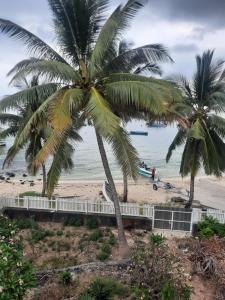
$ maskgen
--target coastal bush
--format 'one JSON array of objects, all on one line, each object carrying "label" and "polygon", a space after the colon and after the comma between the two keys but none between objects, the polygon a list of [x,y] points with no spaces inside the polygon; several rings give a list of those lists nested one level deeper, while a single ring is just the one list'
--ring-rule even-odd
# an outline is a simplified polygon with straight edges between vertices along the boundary
[{"label": "coastal bush", "polygon": [[60,280],[63,285],[68,285],[70,284],[72,280],[72,276],[70,272],[66,271],[64,273],[63,271],[60,275]]},{"label": "coastal bush", "polygon": [[56,233],[57,236],[63,236],[64,234],[65,233],[61,230],[58,230]]},{"label": "coastal bush", "polygon": [[102,231],[99,229],[95,229],[89,236],[89,240],[92,241],[98,241],[102,236]]},{"label": "coastal bush", "polygon": [[111,246],[112,244],[112,246],[116,244],[116,239],[114,234],[112,234],[114,233],[110,231],[108,241]]},{"label": "coastal bush", "polygon": [[31,232],[30,237],[27,239],[33,244],[37,243],[42,240],[44,240],[46,237],[50,237],[54,236],[54,232],[49,230],[45,230],[41,228],[36,228],[38,229],[32,229]]},{"label": "coastal bush", "polygon": [[207,217],[202,221],[200,221],[197,225],[197,230],[199,235],[203,237],[212,237],[213,235],[217,235],[220,237],[225,237],[225,224],[221,224],[218,220],[210,216],[211,217]]},{"label": "coastal bush", "polygon": [[41,193],[39,193],[35,191],[26,191],[28,192],[24,192],[20,194],[19,193],[19,197],[31,196],[32,197],[41,197],[42,196]]},{"label": "coastal bush", "polygon": [[19,218],[15,220],[15,223],[18,229],[38,229],[38,224],[31,218]]},{"label": "coastal bush", "polygon": [[70,226],[79,227],[83,225],[82,222],[82,220],[81,219],[77,219],[73,218],[74,219],[68,219],[65,221],[64,222],[64,226]]},{"label": "coastal bush", "polygon": [[107,242],[109,241],[103,241],[105,242],[101,245],[100,252],[96,255],[98,256],[96,256],[98,260],[103,261],[107,260],[111,254],[111,245]]},{"label": "coastal bush", "polygon": [[94,280],[84,292],[80,295],[79,300],[82,299],[86,299],[81,297],[88,296],[90,296],[94,298],[92,299],[99,300],[107,300],[112,299],[113,296],[124,297],[128,296],[129,292],[128,288],[111,278],[103,278],[99,277]]},{"label": "coastal bush", "polygon": [[92,219],[88,219],[86,222],[86,224],[85,224],[87,229],[92,230],[98,228],[99,224],[97,219],[95,218],[90,218]]},{"label": "coastal bush", "polygon": [[164,240],[158,236],[150,239],[149,243],[147,245],[138,243],[138,244],[133,251],[131,268],[130,271],[131,285],[134,289],[134,295],[135,299],[156,300],[186,300],[190,299],[191,289],[186,283],[186,279],[183,273],[179,258],[172,254],[169,249]]},{"label": "coastal bush", "polygon": [[150,241],[154,244],[159,244],[163,243],[166,239],[163,235],[159,234],[155,234],[153,233],[149,235],[149,237]]},{"label": "coastal bush", "polygon": [[6,218],[1,216],[0,219],[0,299],[5,300],[15,299],[16,300],[21,300],[26,293],[27,289],[31,288],[35,286],[35,279],[32,266],[30,262],[25,259],[23,255],[23,250],[22,246],[15,236],[17,230],[16,225]]}]

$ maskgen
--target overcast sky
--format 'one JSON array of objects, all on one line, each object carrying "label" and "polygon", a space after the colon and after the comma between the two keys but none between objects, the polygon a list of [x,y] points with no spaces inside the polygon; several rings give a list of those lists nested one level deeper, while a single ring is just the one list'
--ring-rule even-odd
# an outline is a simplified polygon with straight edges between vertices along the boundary
[{"label": "overcast sky", "polygon": [[[127,38],[131,40],[138,46],[151,43],[163,43],[169,50],[171,55],[175,62],[173,65],[162,65],[166,75],[177,73],[182,73],[190,77],[195,67],[195,55],[200,54],[207,49],[216,49],[215,57],[225,59],[225,0],[146,0],[148,3],[134,21],[132,27],[127,34]],[[54,36],[52,28],[51,17],[47,3],[47,0],[0,0],[0,18],[9,19],[25,27],[52,45],[54,45]],[[6,77],[7,72],[19,61],[27,57],[27,53],[24,47],[17,41],[11,40],[0,33],[0,97],[13,92],[13,89],[8,87],[9,78]],[[121,1],[117,0],[111,0],[112,6],[116,5]]]}]

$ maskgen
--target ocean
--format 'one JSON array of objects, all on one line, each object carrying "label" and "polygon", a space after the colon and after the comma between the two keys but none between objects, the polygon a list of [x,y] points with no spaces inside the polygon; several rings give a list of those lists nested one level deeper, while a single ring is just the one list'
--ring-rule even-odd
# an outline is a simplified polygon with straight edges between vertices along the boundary
[{"label": "ocean", "polygon": [[[175,177],[179,176],[179,168],[181,159],[182,147],[175,151],[168,165],[165,160],[168,148],[174,137],[177,131],[176,126],[168,126],[165,128],[150,128],[146,127],[145,123],[140,121],[134,121],[127,124],[127,130],[139,130],[148,132],[148,136],[131,136],[132,142],[138,151],[141,160],[146,162],[151,167],[155,166],[160,177],[162,178]],[[62,180],[104,180],[105,177],[103,168],[97,145],[95,133],[92,127],[86,126],[79,132],[83,139],[83,143],[74,144],[75,151],[73,157],[75,165],[74,169],[68,174],[63,173],[61,177]],[[8,171],[11,171],[15,173],[17,177],[21,177],[23,173],[26,173],[26,166],[24,156],[24,150],[22,150],[15,158],[11,166],[1,172],[3,174]],[[109,162],[114,178],[118,180],[122,179],[122,175],[113,154],[110,146],[107,144],[105,145]],[[6,145],[0,154],[0,164],[2,167],[6,152],[13,142],[12,138],[5,139]],[[49,166],[50,159],[46,166]]]}]

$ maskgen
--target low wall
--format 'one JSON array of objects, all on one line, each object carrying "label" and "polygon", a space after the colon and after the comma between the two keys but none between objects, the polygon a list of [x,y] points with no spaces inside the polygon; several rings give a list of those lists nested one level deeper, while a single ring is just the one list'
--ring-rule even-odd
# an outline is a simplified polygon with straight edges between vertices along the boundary
[{"label": "low wall", "polygon": [[[116,225],[116,219],[114,215],[90,214],[72,212],[58,211],[45,211],[36,209],[32,209],[28,210],[19,208],[5,208],[4,213],[10,218],[32,218],[36,221],[41,222],[64,222],[68,220],[73,219],[81,220],[81,223],[84,224],[89,219],[97,219],[100,226],[104,226],[115,227]],[[148,231],[152,229],[152,220],[143,217],[127,216],[123,216],[123,224],[126,229],[139,229],[148,230]]]}]

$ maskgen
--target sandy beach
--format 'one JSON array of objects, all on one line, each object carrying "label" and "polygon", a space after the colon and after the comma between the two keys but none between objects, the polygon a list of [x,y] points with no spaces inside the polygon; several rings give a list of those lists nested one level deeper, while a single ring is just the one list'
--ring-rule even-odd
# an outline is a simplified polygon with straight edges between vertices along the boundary
[{"label": "sandy beach", "polygon": [[[187,199],[187,191],[185,190],[189,188],[189,179],[175,178],[171,178],[169,179],[164,179],[160,186],[163,186],[165,182],[170,182],[175,188],[170,190],[166,190],[161,187],[156,191],[153,190],[152,185],[148,180],[142,179],[136,182],[129,182],[129,189],[128,202],[152,203],[150,204],[165,203],[169,201],[172,196],[180,196]],[[196,179],[195,199],[200,201],[204,205],[219,209],[225,209],[225,178],[219,179],[211,177],[200,177]],[[57,196],[66,197],[71,196],[81,198],[79,199],[97,200],[101,199],[102,181],[72,181],[60,181],[54,193]],[[32,186],[28,180],[24,179],[24,185],[17,179],[11,179],[10,182],[1,181],[0,184],[1,195],[6,196],[17,195],[23,192],[30,191],[34,191],[41,192],[42,184],[40,180],[34,179],[34,185]],[[122,181],[116,181],[116,187],[118,192],[122,195],[123,187]]]}]

